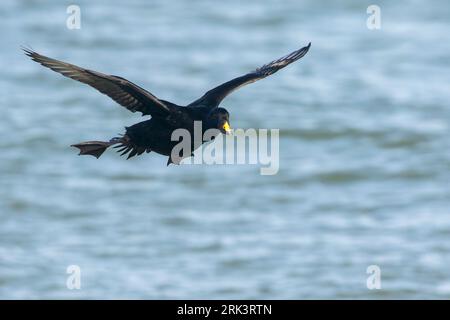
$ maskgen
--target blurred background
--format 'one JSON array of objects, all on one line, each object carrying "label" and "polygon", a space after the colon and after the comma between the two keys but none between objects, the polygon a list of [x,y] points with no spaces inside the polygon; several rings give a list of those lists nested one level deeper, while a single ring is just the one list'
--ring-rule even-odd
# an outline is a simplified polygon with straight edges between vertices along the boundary
[{"label": "blurred background", "polygon": [[[17,299],[57,298],[220,299],[237,298],[258,299],[379,299],[450,298],[450,81],[449,2],[445,0],[396,2],[390,1],[225,1],[33,1],[3,0],[0,4],[0,110],[0,298]],[[185,105],[214,86],[310,43],[312,48],[306,57],[271,77],[236,91],[222,103],[230,111],[233,128],[280,128],[280,172],[273,176],[261,176],[256,165],[204,166],[166,166],[166,158],[153,153],[126,161],[110,150],[100,159],[81,157],[68,145],[91,139],[105,140],[123,131],[123,127],[143,120],[89,87],[63,77],[31,61],[18,48],[27,44],[40,53],[102,72],[119,75],[141,85],[160,98]],[[81,29],[69,30],[66,25],[67,7],[73,3],[81,7]],[[366,8],[373,3],[381,7],[381,30],[368,30]],[[68,265],[81,267],[81,290],[69,290],[66,286]],[[369,265],[379,265],[381,272],[381,290],[369,290],[366,285]]]}]

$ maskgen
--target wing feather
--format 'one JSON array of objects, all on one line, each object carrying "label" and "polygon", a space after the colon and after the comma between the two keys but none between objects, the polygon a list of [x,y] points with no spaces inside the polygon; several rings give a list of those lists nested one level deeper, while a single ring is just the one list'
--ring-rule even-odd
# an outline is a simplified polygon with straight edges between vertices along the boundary
[{"label": "wing feather", "polygon": [[285,56],[262,66],[251,72],[242,76],[235,78],[216,87],[208,91],[200,98],[190,104],[189,106],[201,106],[211,108],[216,108],[226,96],[243,86],[264,78],[273,74],[279,70],[303,57],[308,51],[312,43],[309,43],[308,45]]},{"label": "wing feather", "polygon": [[132,112],[140,111],[143,115],[160,116],[166,116],[171,112],[170,108],[163,102],[149,92],[133,83],[121,77],[112,75],[108,75],[98,72],[90,70],[71,64],[47,57],[37,53],[30,49],[24,48],[25,54],[35,61],[48,68],[65,76],[89,85],[112,99]]}]

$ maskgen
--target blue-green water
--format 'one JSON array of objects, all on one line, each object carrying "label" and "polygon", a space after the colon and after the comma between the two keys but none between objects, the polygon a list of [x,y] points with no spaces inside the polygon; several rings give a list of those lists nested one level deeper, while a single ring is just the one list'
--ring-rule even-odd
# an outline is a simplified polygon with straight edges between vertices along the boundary
[{"label": "blue-green water", "polygon": [[[381,30],[369,30],[366,25],[368,1],[161,1],[75,1],[81,7],[81,30],[66,29],[68,1],[2,1],[0,5],[0,111],[0,298],[288,298],[348,298],[450,298],[450,42],[449,1],[377,1],[381,9]],[[108,139],[140,119],[91,88],[62,77],[34,63],[20,52],[19,45],[29,45],[38,52],[107,73],[120,75],[143,86],[157,96],[181,104],[191,102],[209,88],[298,48],[312,41],[312,48],[305,58],[269,78],[236,91],[224,101],[234,128],[280,128],[280,172],[273,176],[261,176],[257,166],[165,166],[166,158],[152,153],[127,161],[110,151],[100,159],[78,157],[69,144],[92,139]],[[70,290],[66,286],[66,267],[75,264],[81,267],[81,290]],[[378,265],[381,270],[381,290],[367,290],[367,266]]]}]

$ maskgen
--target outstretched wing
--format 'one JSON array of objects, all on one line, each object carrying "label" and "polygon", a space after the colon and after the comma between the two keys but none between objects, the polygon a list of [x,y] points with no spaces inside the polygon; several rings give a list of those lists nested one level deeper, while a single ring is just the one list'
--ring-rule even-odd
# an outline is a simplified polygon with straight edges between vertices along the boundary
[{"label": "outstretched wing", "polygon": [[65,76],[89,85],[106,95],[132,112],[140,111],[143,115],[162,116],[167,116],[170,112],[168,106],[149,92],[127,80],[117,76],[102,74],[102,73],[86,69],[67,63],[41,55],[29,49],[23,48],[25,54],[35,61],[48,68]]},{"label": "outstretched wing", "polygon": [[308,46],[304,47],[285,56],[277,60],[271,62],[259,68],[254,71],[224,83],[214,88],[207,92],[200,98],[189,105],[190,106],[206,106],[211,109],[217,107],[225,97],[235,90],[245,85],[264,78],[272,74],[301,58],[307,53],[310,47],[311,43],[309,43]]}]

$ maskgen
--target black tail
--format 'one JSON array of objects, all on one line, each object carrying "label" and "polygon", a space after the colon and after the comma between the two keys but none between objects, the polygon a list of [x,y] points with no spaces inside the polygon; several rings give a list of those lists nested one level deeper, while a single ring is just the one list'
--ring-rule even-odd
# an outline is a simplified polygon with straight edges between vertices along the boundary
[{"label": "black tail", "polygon": [[76,144],[70,146],[78,148],[80,151],[79,155],[91,155],[97,158],[98,158],[104,153],[107,148],[115,144],[120,143],[122,142],[120,138],[114,138],[109,141],[110,142],[94,141],[89,141]]}]

